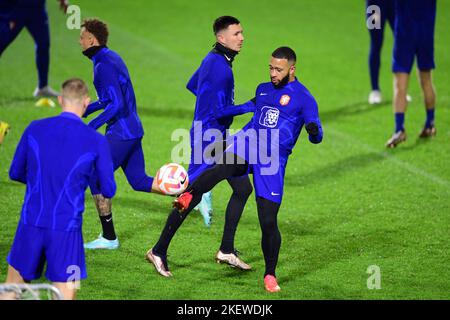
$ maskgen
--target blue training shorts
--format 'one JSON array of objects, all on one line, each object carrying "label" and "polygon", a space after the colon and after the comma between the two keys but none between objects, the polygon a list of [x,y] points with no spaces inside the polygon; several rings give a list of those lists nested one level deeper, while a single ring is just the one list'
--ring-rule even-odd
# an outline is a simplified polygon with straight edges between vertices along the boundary
[{"label": "blue training shorts", "polygon": [[395,73],[400,72],[409,74],[411,71],[414,63],[414,59],[417,58],[417,66],[420,71],[428,71],[435,68],[434,53],[434,34],[433,26],[426,28],[416,28],[416,30],[410,30],[409,35],[405,34],[397,34],[395,37],[393,56],[393,62],[392,71]]},{"label": "blue training shorts", "polygon": [[45,262],[47,262],[45,277],[52,282],[67,282],[83,280],[87,277],[83,239],[81,230],[77,231],[63,231],[47,229],[24,224],[20,222],[18,226],[13,244],[10,252],[7,258],[7,262],[27,281],[38,279],[41,277]]},{"label": "blue training shorts", "polygon": [[261,197],[270,201],[281,204],[283,195],[284,186],[285,166],[280,165],[277,171],[272,174],[267,174],[264,170],[268,166],[262,166],[258,164],[250,165],[250,171],[253,175],[253,183],[255,190],[255,194],[256,198]]}]

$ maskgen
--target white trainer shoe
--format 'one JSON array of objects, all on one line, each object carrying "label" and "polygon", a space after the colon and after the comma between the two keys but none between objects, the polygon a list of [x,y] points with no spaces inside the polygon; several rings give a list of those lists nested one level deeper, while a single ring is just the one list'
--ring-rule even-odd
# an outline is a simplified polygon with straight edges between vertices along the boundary
[{"label": "white trainer shoe", "polygon": [[380,104],[382,101],[382,96],[380,91],[378,90],[374,90],[370,92],[368,99],[369,104],[373,105],[376,104]]},{"label": "white trainer shoe", "polygon": [[61,94],[59,93],[50,87],[48,86],[46,86],[42,88],[36,88],[33,94],[34,97],[57,97]]}]

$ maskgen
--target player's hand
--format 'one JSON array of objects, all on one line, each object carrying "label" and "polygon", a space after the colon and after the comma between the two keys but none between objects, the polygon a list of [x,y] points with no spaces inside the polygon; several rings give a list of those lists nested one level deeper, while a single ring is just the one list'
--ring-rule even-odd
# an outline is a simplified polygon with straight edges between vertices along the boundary
[{"label": "player's hand", "polygon": [[58,0],[60,4],[60,8],[66,15],[67,11],[69,4],[68,0]]},{"label": "player's hand", "polygon": [[317,124],[318,123],[313,122],[309,122],[311,123],[306,124],[305,128],[309,135],[316,136],[319,134],[319,128]]},{"label": "player's hand", "polygon": [[16,27],[16,22],[14,21],[10,21],[9,24],[9,29],[12,30]]}]

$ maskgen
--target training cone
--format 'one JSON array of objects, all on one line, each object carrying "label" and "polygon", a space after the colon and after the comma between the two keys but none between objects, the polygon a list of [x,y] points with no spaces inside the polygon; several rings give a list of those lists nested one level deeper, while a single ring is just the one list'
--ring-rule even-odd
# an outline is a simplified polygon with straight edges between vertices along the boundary
[{"label": "training cone", "polygon": [[49,107],[53,108],[55,107],[55,103],[49,98],[42,98],[38,100],[35,105],[37,107]]}]

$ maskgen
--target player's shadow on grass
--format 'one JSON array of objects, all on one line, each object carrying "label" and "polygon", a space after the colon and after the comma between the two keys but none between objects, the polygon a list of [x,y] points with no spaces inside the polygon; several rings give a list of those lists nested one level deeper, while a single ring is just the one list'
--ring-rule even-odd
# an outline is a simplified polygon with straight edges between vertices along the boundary
[{"label": "player's shadow on grass", "polygon": [[33,106],[36,101],[36,98],[32,97],[7,97],[3,98],[0,98],[0,105],[14,105],[20,103],[24,103],[29,102],[33,104]]},{"label": "player's shadow on grass", "polygon": [[[387,226],[372,226],[370,231],[367,227],[352,230],[352,232],[342,232],[332,233],[323,229],[317,237],[317,241],[315,245],[311,247],[300,248],[296,251],[301,251],[309,259],[298,259],[299,263],[294,265],[289,266],[288,272],[281,272],[278,278],[280,283],[284,283],[295,282],[298,277],[303,277],[313,274],[319,273],[337,263],[344,262],[350,262],[355,259],[366,256],[377,256],[381,259],[388,259],[392,257],[396,257],[404,251],[404,239],[401,235],[410,232],[406,226],[393,229]],[[292,255],[282,248],[279,260],[279,266],[294,258]],[[363,275],[366,270],[365,266],[360,270]],[[360,279],[355,279],[355,281],[360,281]],[[360,284],[364,286],[364,281]]]},{"label": "player's shadow on grass", "polygon": [[175,119],[173,118],[182,119],[190,119],[190,121],[193,117],[193,110],[177,108],[159,109],[155,109],[147,107],[141,107],[138,111],[139,116],[144,117],[162,118]]},{"label": "player's shadow on grass", "polygon": [[384,107],[392,104],[392,101],[388,100],[380,104],[373,105],[369,105],[366,101],[362,102],[358,102],[342,106],[332,110],[323,112],[320,112],[320,117],[322,122],[331,122],[343,117],[352,116],[363,113],[374,111]]},{"label": "player's shadow on grass", "polygon": [[369,152],[371,153],[356,155],[342,159],[332,164],[304,174],[297,175],[286,175],[285,180],[286,185],[295,186],[307,186],[311,184],[321,183],[325,180],[331,179],[333,181],[346,174],[354,172],[359,169],[367,167],[386,158],[382,154],[374,152]]},{"label": "player's shadow on grass", "polygon": [[167,214],[171,211],[170,201],[159,201],[159,195],[149,195],[149,197],[153,197],[156,199],[143,199],[128,197],[121,196],[117,196],[114,200],[113,205],[122,207],[127,208],[131,208],[136,211],[144,213],[159,213],[164,212],[162,213]]}]

